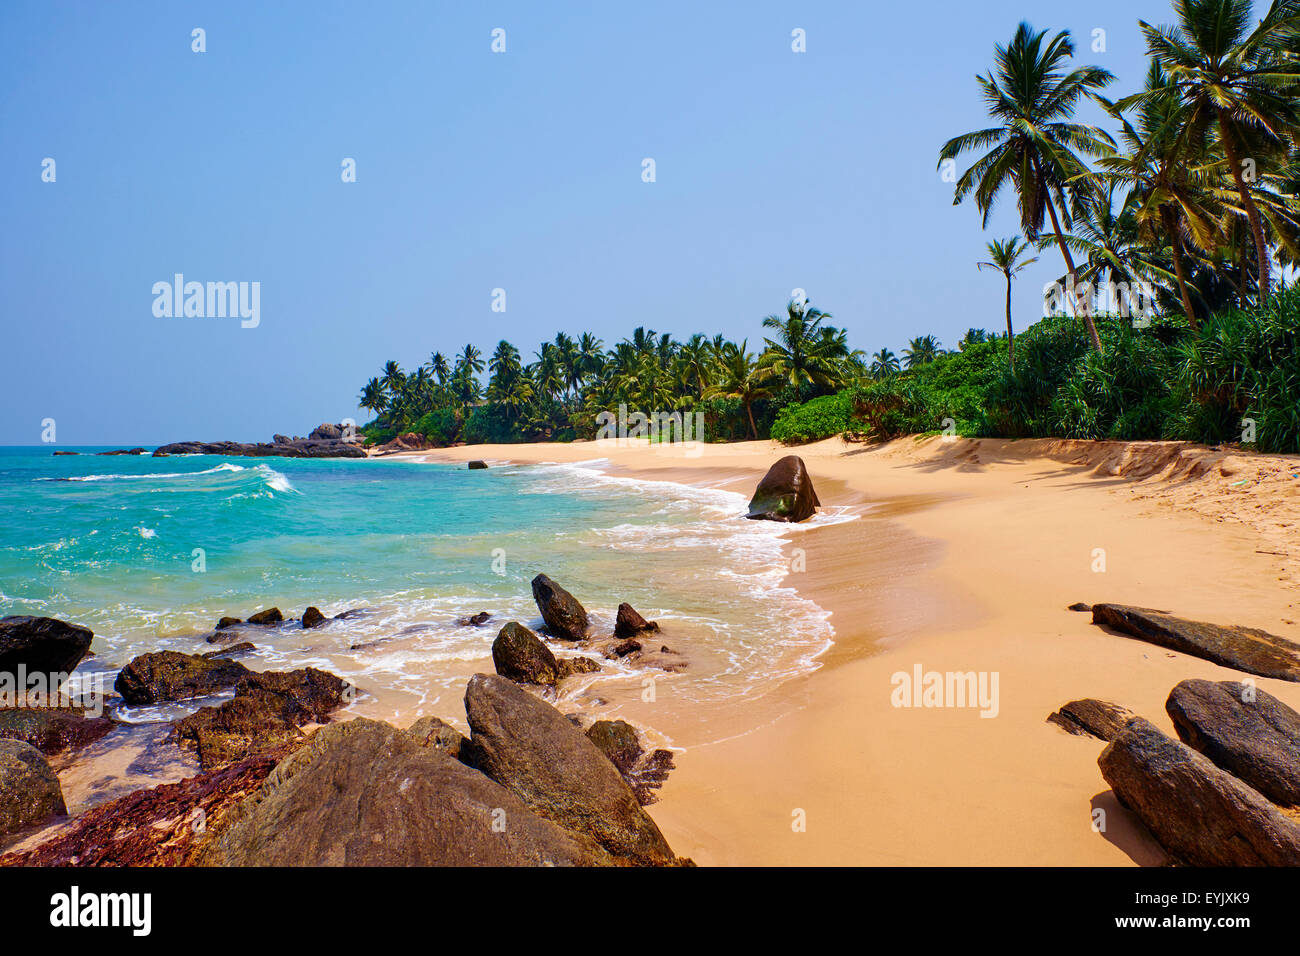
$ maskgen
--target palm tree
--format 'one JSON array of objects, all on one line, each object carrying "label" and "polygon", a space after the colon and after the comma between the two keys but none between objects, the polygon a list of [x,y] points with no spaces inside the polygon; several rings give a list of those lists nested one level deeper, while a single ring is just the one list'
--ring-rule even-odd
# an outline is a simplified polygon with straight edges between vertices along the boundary
[{"label": "palm tree", "polygon": [[[1135,251],[1135,271],[1163,279],[1176,287],[1189,323],[1197,324],[1184,262],[1189,251],[1214,248],[1222,238],[1224,206],[1216,197],[1209,166],[1213,166],[1206,137],[1188,137],[1179,96],[1158,61],[1151,62],[1141,98],[1106,106],[1121,124],[1121,138],[1126,152],[1098,160],[1111,184],[1128,184],[1132,191],[1124,207],[1130,209],[1137,236],[1149,249]],[[1158,264],[1149,250],[1160,251],[1168,241],[1173,274]],[[1129,121],[1123,111],[1130,106],[1137,108],[1133,123]],[[1105,229],[1103,217],[1096,217],[1099,232]]]},{"label": "palm tree", "polygon": [[872,356],[872,363],[870,367],[870,374],[874,379],[879,380],[886,378],[900,371],[900,362],[898,356],[887,348],[883,348]]},{"label": "palm tree", "polygon": [[738,399],[745,409],[752,437],[757,440],[758,434],[752,408],[753,402],[769,394],[772,389],[765,371],[754,361],[753,354],[747,351],[747,339],[738,345],[730,342],[724,343],[719,358],[719,380],[708,389],[708,394],[726,398]]},{"label": "palm tree", "polygon": [[504,409],[508,418],[517,418],[520,412],[532,398],[532,385],[524,371],[518,349],[506,340],[500,340],[488,364],[491,375],[485,396],[488,401],[498,404]]},{"label": "palm tree", "polygon": [[1005,276],[1006,286],[1006,296],[1005,305],[1009,362],[1011,370],[1014,374],[1014,338],[1011,307],[1012,280],[1020,272],[1038,260],[1036,257],[1027,259],[1021,258],[1028,250],[1028,243],[1023,242],[1018,235],[1002,240],[994,240],[987,245],[990,260],[977,263],[979,269],[989,269],[1001,272]]},{"label": "palm tree", "polygon": [[[1075,48],[1067,30],[1045,43],[1046,31],[1035,33],[1028,23],[1021,23],[1008,46],[995,46],[996,72],[977,78],[990,113],[999,125],[952,138],[940,150],[940,166],[969,150],[991,148],[957,180],[954,196],[955,206],[972,193],[986,225],[999,193],[1010,183],[1017,193],[1022,227],[1030,240],[1039,238],[1047,215],[1075,288],[1079,286],[1074,261],[1064,239],[1063,220],[1068,226],[1080,192],[1091,187],[1081,177],[1089,171],[1083,157],[1110,155],[1115,142],[1101,129],[1069,121],[1081,99],[1094,96],[1114,78],[1107,70],[1089,65],[1062,73]],[[1103,347],[1086,303],[1080,311],[1096,351]]]},{"label": "palm tree", "polygon": [[368,410],[377,415],[387,407],[388,402],[383,385],[378,378],[371,378],[363,387],[359,400],[359,406]]},{"label": "palm tree", "polygon": [[[839,382],[837,362],[847,353],[846,347],[837,355],[837,346],[843,345],[837,330],[822,328],[822,322],[831,318],[830,314],[792,299],[787,303],[787,316],[770,315],[763,319],[763,327],[775,330],[776,339],[765,338],[766,348],[760,359],[760,365],[768,375],[796,387],[806,384],[833,385]],[[831,331],[831,338],[824,337],[823,332]]]},{"label": "palm tree", "polygon": [[457,368],[467,368],[472,374],[476,375],[484,370],[485,365],[481,357],[481,352],[471,344],[466,344],[456,361]]},{"label": "palm tree", "polygon": [[[1139,20],[1151,56],[1168,76],[1168,84],[1179,100],[1179,119],[1185,139],[1195,140],[1217,125],[1217,136],[1254,238],[1259,273],[1258,300],[1261,307],[1270,293],[1270,251],[1261,214],[1243,161],[1252,144],[1267,154],[1285,154],[1300,141],[1300,108],[1295,97],[1300,84],[1300,63],[1295,54],[1297,28],[1300,24],[1300,8],[1294,0],[1273,0],[1262,21],[1252,27],[1252,0],[1174,0],[1178,26],[1158,28]],[[1147,89],[1118,103],[1122,109],[1162,95],[1169,91]]]},{"label": "palm tree", "polygon": [[904,350],[904,364],[909,369],[933,362],[942,352],[939,341],[932,335],[913,338]]},{"label": "palm tree", "polygon": [[431,354],[429,365],[430,371],[434,376],[439,386],[445,386],[450,376],[450,369],[447,358],[440,352],[437,351]]}]

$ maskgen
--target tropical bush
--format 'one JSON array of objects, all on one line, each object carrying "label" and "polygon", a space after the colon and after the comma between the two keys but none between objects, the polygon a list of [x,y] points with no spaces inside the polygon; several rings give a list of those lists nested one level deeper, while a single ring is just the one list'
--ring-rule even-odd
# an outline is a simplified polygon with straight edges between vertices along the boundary
[{"label": "tropical bush", "polygon": [[818,397],[806,402],[787,406],[778,413],[770,431],[771,439],[787,444],[799,444],[822,440],[849,431],[853,417],[853,392],[846,390],[836,394]]}]

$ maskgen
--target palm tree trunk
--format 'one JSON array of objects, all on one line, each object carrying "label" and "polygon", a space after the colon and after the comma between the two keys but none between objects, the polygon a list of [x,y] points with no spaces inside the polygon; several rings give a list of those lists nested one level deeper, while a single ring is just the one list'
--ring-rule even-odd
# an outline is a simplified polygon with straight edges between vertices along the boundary
[{"label": "palm tree trunk", "polygon": [[1012,326],[1011,305],[1011,277],[1009,272],[1006,277],[1007,284],[1006,301],[1006,317],[1010,370],[1014,375],[1014,338]]},{"label": "palm tree trunk", "polygon": [[1178,282],[1182,303],[1189,322],[1193,329],[1198,328],[1198,322],[1195,316],[1187,286],[1182,260],[1182,238],[1176,228],[1173,233],[1173,261],[1175,272]]},{"label": "palm tree trunk", "polygon": [[1078,284],[1077,271],[1072,257],[1064,240],[1054,203],[1049,190],[1046,204],[1051,220],[1058,245],[1065,259],[1073,286],[1073,295],[1091,339],[1095,350],[1099,353],[1103,352],[1102,345],[1091,314],[1090,304],[1081,301],[1078,294]]},{"label": "palm tree trunk", "polygon": [[1268,299],[1270,289],[1270,257],[1264,234],[1262,220],[1244,177],[1235,144],[1230,131],[1231,123],[1226,111],[1219,107],[1220,138],[1229,162],[1235,183],[1247,215],[1255,242],[1258,261],[1258,288],[1257,303],[1261,308]]},{"label": "palm tree trunk", "polygon": [[1160,210],[1162,224],[1171,237],[1173,265],[1178,284],[1180,296],[1188,321],[1194,329],[1198,327],[1188,288],[1182,260],[1182,235],[1177,214],[1168,206],[1162,206]]},{"label": "palm tree trunk", "polygon": [[758,435],[750,401],[746,400],[745,403],[745,407],[751,429],[753,439],[757,440],[759,436]]}]

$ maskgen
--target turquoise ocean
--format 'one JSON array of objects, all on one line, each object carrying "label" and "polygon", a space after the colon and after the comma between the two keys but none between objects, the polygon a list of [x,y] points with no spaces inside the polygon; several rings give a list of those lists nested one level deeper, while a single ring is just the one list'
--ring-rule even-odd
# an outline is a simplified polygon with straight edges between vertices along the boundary
[{"label": "turquoise ocean", "polygon": [[[244,662],[257,669],[318,666],[354,680],[361,692],[353,712],[403,722],[425,713],[460,718],[459,698],[468,674],[491,669],[490,642],[507,619],[540,626],[529,581],[543,571],[581,598],[599,630],[609,634],[618,602],[626,601],[664,628],[656,639],[687,656],[681,673],[656,672],[649,692],[645,673],[624,662],[602,661],[602,672],[565,681],[562,706],[654,722],[654,703],[694,715],[689,743],[709,740],[708,716],[815,668],[834,635],[826,612],[785,584],[792,541],[804,529],[742,519],[746,498],[727,490],[613,476],[600,459],[581,464],[507,465],[476,472],[454,465],[390,460],[105,456],[88,447],[75,456],[55,456],[45,448],[0,448],[0,614],[52,615],[90,627],[97,636],[82,670],[108,678],[135,655],[152,650],[203,651],[216,620],[276,605],[290,618],[314,604],[329,616],[354,608],[361,612],[312,631],[286,627],[248,636],[259,649]],[[119,709],[123,719],[144,722],[172,717],[176,708]],[[494,615],[485,628],[461,626],[456,620],[482,610]]]}]

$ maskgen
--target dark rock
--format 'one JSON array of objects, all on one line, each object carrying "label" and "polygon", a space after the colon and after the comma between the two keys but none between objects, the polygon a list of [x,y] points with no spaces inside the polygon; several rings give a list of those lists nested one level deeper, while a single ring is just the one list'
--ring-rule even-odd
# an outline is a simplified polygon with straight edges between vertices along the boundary
[{"label": "dark rock", "polygon": [[1258,688],[1228,681],[1184,680],[1174,687],[1166,703],[1166,709],[1181,740],[1217,765],[1253,787],[1275,803],[1287,806],[1300,806],[1300,715],[1282,702]]},{"label": "dark rock", "polygon": [[317,627],[325,623],[327,619],[325,617],[319,609],[313,606],[309,606],[304,612],[301,621],[301,626],[306,629]]},{"label": "dark rock", "polygon": [[676,862],[673,853],[654,822],[643,811],[634,793],[607,757],[576,727],[555,709],[503,677],[478,674],[468,681],[465,701],[470,730],[473,765],[520,798],[533,811],[573,833],[592,838],[617,858],[643,864],[662,865]]},{"label": "dark rock", "polygon": [[238,662],[170,651],[162,651],[141,655],[132,660],[117,676],[113,687],[128,705],[144,705],[203,696],[234,686],[240,679],[253,672]]},{"label": "dark rock", "polygon": [[47,756],[78,749],[103,737],[114,728],[116,722],[105,716],[88,716],[85,711],[77,708],[29,708],[7,707],[0,710],[0,739],[18,740],[33,746]]},{"label": "dark rock", "polygon": [[562,678],[578,674],[594,673],[600,671],[600,665],[595,661],[589,658],[580,656],[556,659],[559,670],[559,676]]},{"label": "dark rock", "polygon": [[1164,735],[1144,718],[1134,718],[1103,751],[1098,761],[1102,774],[1121,803],[1136,814],[1175,861],[1194,866],[1300,866],[1300,825],[1286,817],[1262,795],[1187,746]]},{"label": "dark rock", "polygon": [[334,440],[341,439],[344,435],[343,427],[337,424],[327,423],[323,423],[311,431],[308,439],[315,440]]},{"label": "dark rock", "polygon": [[55,817],[65,815],[67,811],[57,777],[40,751],[29,744],[18,740],[0,739],[0,837],[47,822]]},{"label": "dark rock", "polygon": [[1258,629],[1232,625],[1227,626],[1184,620],[1159,611],[1111,604],[1098,604],[1093,607],[1093,623],[1107,626],[1124,634],[1156,645],[1260,676],[1300,682],[1300,645]]},{"label": "dark rock", "polygon": [[1082,602],[1077,602],[1068,606],[1067,610],[1078,612],[1092,612],[1092,605]]},{"label": "dark rock", "polygon": [[216,626],[217,631],[229,628],[244,622],[240,618],[228,617],[221,617]]},{"label": "dark rock", "polygon": [[661,787],[674,767],[672,751],[658,749],[647,753],[637,730],[624,720],[599,720],[586,730],[587,736],[613,763],[633,792],[642,807],[656,802],[655,791]]},{"label": "dark rock", "polygon": [[52,453],[53,456],[75,456],[80,454],[80,452],[75,451],[57,450]]},{"label": "dark rock", "polygon": [[43,675],[52,694],[57,688],[57,676],[71,673],[87,653],[93,638],[92,630],[50,617],[9,616],[0,619],[0,673],[17,675],[21,665],[29,677],[38,674]]},{"label": "dark rock", "polygon": [[305,745],[275,769],[252,798],[240,805],[238,816],[201,853],[204,866],[368,866],[595,865],[610,862],[597,848],[530,812],[518,798],[482,774],[420,743],[407,733],[374,721],[360,718],[316,731]]},{"label": "dark rock", "polygon": [[249,624],[253,625],[264,626],[279,623],[283,621],[283,616],[280,610],[276,607],[272,607],[261,611],[249,616],[247,620]]},{"label": "dark rock", "polygon": [[1069,702],[1048,717],[1048,721],[1075,735],[1089,735],[1105,741],[1113,740],[1134,715],[1132,711],[1113,703],[1092,699],[1082,699]]},{"label": "dark rock", "polygon": [[534,599],[549,631],[556,636],[570,640],[580,640],[585,637],[589,625],[587,611],[576,598],[544,574],[539,574],[530,582]]},{"label": "dark rock", "polygon": [[630,638],[642,633],[660,630],[657,622],[650,622],[645,619],[627,603],[621,603],[617,610],[616,621],[614,636],[621,638]]},{"label": "dark rock", "polygon": [[409,451],[423,451],[438,447],[424,436],[416,432],[407,432],[399,435],[378,447],[377,454],[384,455]]},{"label": "dark rock", "polygon": [[472,460],[474,461],[469,461],[467,466],[469,470],[483,470],[488,468],[488,465],[483,460]]},{"label": "dark rock", "polygon": [[479,627],[486,623],[492,616],[490,612],[480,612],[468,617],[460,618],[457,622],[459,626],[470,626]]},{"label": "dark rock", "polygon": [[232,656],[255,651],[256,649],[255,645],[250,642],[239,642],[228,647],[213,651],[207,652],[201,655],[205,659],[213,659]]},{"label": "dark rock", "polygon": [[748,518],[790,522],[800,522],[812,516],[820,504],[805,464],[799,456],[790,455],[781,459],[772,466],[760,482],[749,505]]},{"label": "dark rock", "polygon": [[631,724],[621,720],[598,720],[587,729],[586,736],[625,775],[633,766],[644,751],[638,732]]},{"label": "dark rock", "polygon": [[174,783],[136,791],[91,809],[51,839],[26,852],[0,857],[0,866],[161,866],[192,865],[200,845],[223,830],[233,807],[254,792],[277,765],[277,756],[260,756]]},{"label": "dark rock", "polygon": [[620,658],[642,650],[642,644],[634,639],[628,639],[619,642],[612,647],[609,652],[611,657]]},{"label": "dark rock", "polygon": [[312,458],[344,457],[351,458],[368,457],[361,443],[342,439],[304,439],[296,437],[287,442],[262,443],[216,442],[189,441],[173,443],[161,446],[152,453],[156,457],[165,457],[173,455],[210,455],[234,457],[279,457]]},{"label": "dark rock", "polygon": [[148,451],[144,448],[139,447],[130,449],[119,449],[95,453],[100,456],[143,455]]},{"label": "dark rock", "polygon": [[292,439],[287,436],[280,434],[274,434],[272,440],[273,444],[278,445],[286,445],[291,443]]},{"label": "dark rock", "polygon": [[435,716],[426,716],[420,718],[406,731],[415,736],[423,745],[437,749],[456,759],[461,759],[462,749],[468,747],[468,741],[455,728]]},{"label": "dark rock", "polygon": [[197,752],[202,767],[206,770],[262,753],[282,751],[300,741],[304,724],[326,722],[329,714],[343,704],[348,683],[336,676],[313,668],[285,672],[250,673],[235,684],[235,697],[216,707],[205,707],[174,724],[174,735],[180,744]]},{"label": "dark rock", "polygon": [[517,622],[509,622],[500,631],[492,646],[493,663],[498,674],[514,681],[553,686],[560,678],[560,668],[554,655],[532,631]]}]

